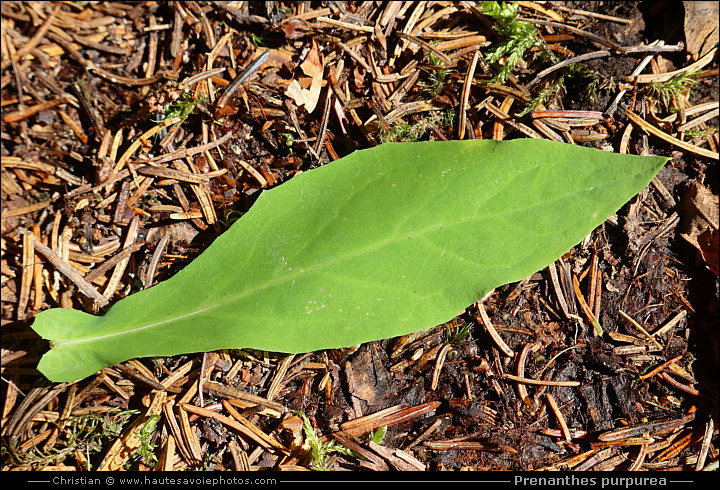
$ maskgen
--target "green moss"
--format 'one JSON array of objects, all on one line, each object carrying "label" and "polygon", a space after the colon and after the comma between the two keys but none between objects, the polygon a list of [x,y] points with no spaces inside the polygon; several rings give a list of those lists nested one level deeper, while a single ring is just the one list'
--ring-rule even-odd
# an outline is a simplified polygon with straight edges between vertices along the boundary
[{"label": "green moss", "polygon": [[[446,84],[446,78],[456,70],[445,68],[437,68],[429,71],[428,77],[427,81],[421,83],[422,91],[428,97],[433,98],[440,95]],[[431,65],[438,66],[443,66],[444,64],[443,60],[433,53],[431,51],[428,55],[428,60]]]},{"label": "green moss", "polygon": [[433,127],[444,128],[452,125],[455,118],[455,114],[453,110],[449,110],[441,114],[434,113],[420,119],[413,123],[401,123],[395,124],[388,129],[381,131],[380,138],[382,142],[413,142],[418,141]]},{"label": "green moss", "polygon": [[491,80],[496,83],[503,83],[507,80],[515,66],[523,57],[526,51],[533,47],[544,47],[544,44],[537,34],[536,28],[532,24],[514,20],[517,14],[518,4],[516,3],[486,1],[481,3],[483,13],[497,22],[492,26],[505,40],[490,49],[486,56],[487,62],[496,63],[505,57],[505,63],[500,66],[499,73]]},{"label": "green moss", "polygon": [[694,85],[699,82],[691,78],[697,70],[688,70],[688,71],[678,75],[665,82],[654,82],[650,83],[645,87],[644,91],[647,96],[661,103],[666,110],[670,110],[674,100],[678,97],[687,96]]},{"label": "green moss", "polygon": [[595,101],[598,91],[603,84],[601,77],[595,70],[592,70],[578,63],[574,63],[562,69],[552,82],[542,89],[538,94],[525,109],[514,115],[517,117],[522,117],[535,109],[539,106],[545,104],[559,94],[564,88],[567,79],[583,79],[585,86],[585,92],[591,103]]},{"label": "green moss", "polygon": [[307,442],[311,448],[311,457],[310,468],[315,471],[329,471],[328,456],[334,452],[351,456],[355,454],[351,450],[340,444],[334,441],[322,442],[317,435],[313,426],[308,417],[303,412],[293,410],[294,413],[300,416],[303,422],[303,431]]},{"label": "green moss", "polygon": [[178,117],[184,120],[192,114],[197,111],[197,104],[203,100],[201,99],[195,100],[190,92],[185,92],[174,102],[165,107],[165,118],[168,119]]},{"label": "green moss", "polygon": [[116,440],[121,435],[124,428],[132,416],[140,412],[136,410],[119,411],[121,409],[114,409],[102,414],[93,413],[69,418],[65,426],[65,436],[61,436],[55,447],[47,450],[34,446],[29,451],[20,451],[17,437],[10,439],[7,447],[3,447],[3,453],[9,455],[14,464],[18,466],[35,466],[40,467],[58,464],[77,450],[89,457],[91,455],[102,451],[104,443]]}]

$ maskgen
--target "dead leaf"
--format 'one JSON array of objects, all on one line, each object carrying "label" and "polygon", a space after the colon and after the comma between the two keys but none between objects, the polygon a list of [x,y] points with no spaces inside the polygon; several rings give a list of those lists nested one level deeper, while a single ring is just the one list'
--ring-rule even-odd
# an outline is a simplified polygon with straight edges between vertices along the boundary
[{"label": "dead leaf", "polygon": [[264,70],[271,67],[276,68],[280,68],[285,67],[291,69],[292,65],[292,58],[293,54],[289,51],[284,49],[269,49],[270,54],[260,68]]},{"label": "dead leaf", "polygon": [[182,245],[186,245],[191,244],[198,234],[200,232],[191,223],[184,221],[176,223],[171,223],[163,227],[153,227],[149,229],[145,240],[150,243],[155,243],[159,241],[163,235],[168,234],[169,236],[170,243]]},{"label": "dead leaf", "polygon": [[705,54],[719,42],[718,22],[719,8],[720,2],[714,1],[683,1],[685,13],[684,24],[685,37],[687,46],[687,51],[696,59]]},{"label": "dead leaf", "polygon": [[295,40],[304,37],[306,33],[311,29],[308,23],[301,19],[292,19],[289,21],[284,23],[281,28],[287,40]]},{"label": "dead leaf", "polygon": [[345,376],[352,405],[358,417],[374,411],[384,406],[386,397],[394,393],[393,379],[384,367],[371,347],[361,348],[353,359],[345,363]]},{"label": "dead leaf", "polygon": [[304,106],[308,113],[312,113],[316,107],[319,99],[322,83],[324,68],[324,59],[314,41],[312,48],[307,54],[305,59],[300,67],[305,75],[309,77],[311,81],[309,88],[303,88],[297,79],[292,80],[285,93],[288,97],[292,98],[298,107]]},{"label": "dead leaf", "polygon": [[642,239],[646,231],[643,225],[644,221],[640,215],[646,195],[647,188],[633,200],[629,205],[627,215],[624,221],[623,228],[628,240],[627,252],[633,255],[643,247],[644,243]]},{"label": "dead leaf", "polygon": [[720,267],[720,259],[718,251],[720,234],[718,231],[719,211],[718,196],[712,194],[710,190],[702,184],[695,183],[688,188],[687,193],[681,201],[682,226],[680,235],[697,249],[700,256],[712,272],[718,275]]}]

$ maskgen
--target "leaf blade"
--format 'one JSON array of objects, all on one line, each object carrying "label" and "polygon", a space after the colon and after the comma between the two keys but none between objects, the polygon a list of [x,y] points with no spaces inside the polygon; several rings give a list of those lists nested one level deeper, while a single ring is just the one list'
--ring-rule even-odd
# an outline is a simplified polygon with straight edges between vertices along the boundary
[{"label": "leaf blade", "polygon": [[74,379],[129,358],[243,347],[286,352],[301,352],[345,346],[429,328],[450,319],[496,286],[524,278],[563,254],[649,183],[668,158],[624,156],[541,140],[515,140],[511,142],[467,141],[386,144],[373,149],[358,151],[338,161],[300,175],[261,196],[252,208],[205,252],[172,279],[119,301],[102,318],[66,310],[49,310],[39,314],[33,328],[54,346],[40,361],[39,369],[53,381]]}]

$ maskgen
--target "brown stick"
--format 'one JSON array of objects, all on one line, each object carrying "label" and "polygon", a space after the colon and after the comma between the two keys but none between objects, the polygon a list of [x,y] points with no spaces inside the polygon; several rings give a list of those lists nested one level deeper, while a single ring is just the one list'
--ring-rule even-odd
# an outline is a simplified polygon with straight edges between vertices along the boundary
[{"label": "brown stick", "polygon": [[109,302],[97,289],[88,282],[69,264],[63,260],[51,249],[37,240],[33,240],[33,245],[36,251],[45,257],[58,271],[64,275],[77,286],[80,291],[88,297],[92,299],[101,306],[106,306]]}]

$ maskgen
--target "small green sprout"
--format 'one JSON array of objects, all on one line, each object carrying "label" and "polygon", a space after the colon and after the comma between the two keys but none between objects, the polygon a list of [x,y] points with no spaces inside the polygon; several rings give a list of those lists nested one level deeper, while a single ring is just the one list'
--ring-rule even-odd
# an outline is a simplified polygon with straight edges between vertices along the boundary
[{"label": "small green sprout", "polygon": [[686,138],[694,139],[698,138],[702,138],[702,139],[706,138],[714,133],[718,131],[718,125],[704,129],[689,129],[683,132]]},{"label": "small green sprout", "polygon": [[511,21],[515,19],[519,6],[517,2],[508,2],[486,1],[482,1],[481,6],[484,14],[496,20],[507,21]]},{"label": "small green sprout", "polygon": [[699,82],[691,78],[698,70],[689,70],[676,76],[665,82],[653,82],[648,84],[644,90],[647,96],[662,103],[665,109],[669,110],[672,103],[676,98],[688,95],[692,87]]},{"label": "small green sprout", "polygon": [[448,339],[448,343],[452,345],[461,345],[470,343],[473,340],[470,338],[474,325],[472,322],[462,326],[458,330],[452,331],[450,327],[446,326],[447,331],[446,335]]},{"label": "small green sprout", "polygon": [[251,36],[251,41],[255,46],[260,47],[268,47],[262,37],[256,34],[252,33]]},{"label": "small green sprout", "polygon": [[483,1],[482,6],[483,13],[497,21],[492,28],[506,39],[490,50],[486,57],[488,62],[495,63],[506,58],[498,73],[492,81],[499,83],[503,83],[507,80],[515,66],[522,59],[525,52],[532,47],[544,45],[538,36],[535,27],[529,23],[514,20],[519,6],[516,2],[511,3],[505,2]]},{"label": "small green sprout", "polygon": [[286,149],[288,155],[293,155],[294,151],[293,150],[293,146],[295,138],[295,137],[291,132],[286,132],[281,134],[281,135],[283,139],[283,143]]},{"label": "small green sprout", "polygon": [[387,426],[382,426],[372,431],[367,434],[368,440],[371,440],[377,444],[380,445],[384,443],[384,438],[387,432]]},{"label": "small green sprout", "polygon": [[195,100],[190,92],[184,92],[177,100],[165,107],[165,119],[177,117],[181,118],[183,121],[192,114],[197,111],[197,105],[202,102],[202,99]]},{"label": "small green sprout", "polygon": [[585,88],[587,95],[592,103],[596,99],[598,89],[612,84],[612,81],[601,84],[601,78],[597,71],[592,70],[578,63],[574,63],[562,69],[552,82],[542,89],[538,94],[525,109],[515,115],[517,118],[522,117],[535,109],[539,106],[546,103],[561,92],[565,86],[566,78],[581,78],[585,80]]},{"label": "small green sprout", "polygon": [[220,219],[220,223],[224,229],[230,228],[233,224],[245,214],[244,212],[237,210],[225,210],[224,214],[222,219]]},{"label": "small green sprout", "polygon": [[71,418],[66,425],[70,430],[71,435],[69,441],[71,444],[79,441],[88,441],[93,445],[101,439],[107,438],[114,439],[120,436],[124,427],[127,423],[132,415],[138,414],[139,410],[132,410],[113,412],[120,409],[114,409],[102,415],[98,415],[93,413]]},{"label": "small green sprout", "polygon": [[[445,86],[447,77],[456,70],[445,68],[439,68],[430,71],[428,75],[428,81],[421,83],[423,93],[432,98],[438,96],[442,91]],[[429,64],[437,66],[443,66],[444,62],[435,53],[431,52],[428,55]]]},{"label": "small green sprout", "polygon": [[7,446],[3,445],[2,450],[3,455],[8,455],[13,464],[17,466],[26,466],[35,465],[39,467],[50,465],[55,465],[62,461],[73,453],[77,448],[71,445],[59,448],[52,448],[45,451],[35,445],[28,450],[21,450],[19,441],[19,437],[15,436],[8,440]]},{"label": "small green sprout", "polygon": [[329,471],[328,460],[328,455],[335,452],[349,456],[355,455],[351,450],[340,444],[334,441],[325,442],[321,442],[315,431],[309,418],[303,412],[299,411],[293,410],[294,413],[300,416],[303,422],[303,431],[306,439],[311,448],[311,459],[310,468],[315,471]]},{"label": "small green sprout", "polygon": [[138,435],[140,439],[141,445],[136,454],[137,454],[149,465],[157,462],[157,457],[154,453],[154,451],[157,446],[156,444],[152,444],[151,441],[157,429],[157,424],[161,417],[159,414],[150,416],[140,430]]}]

